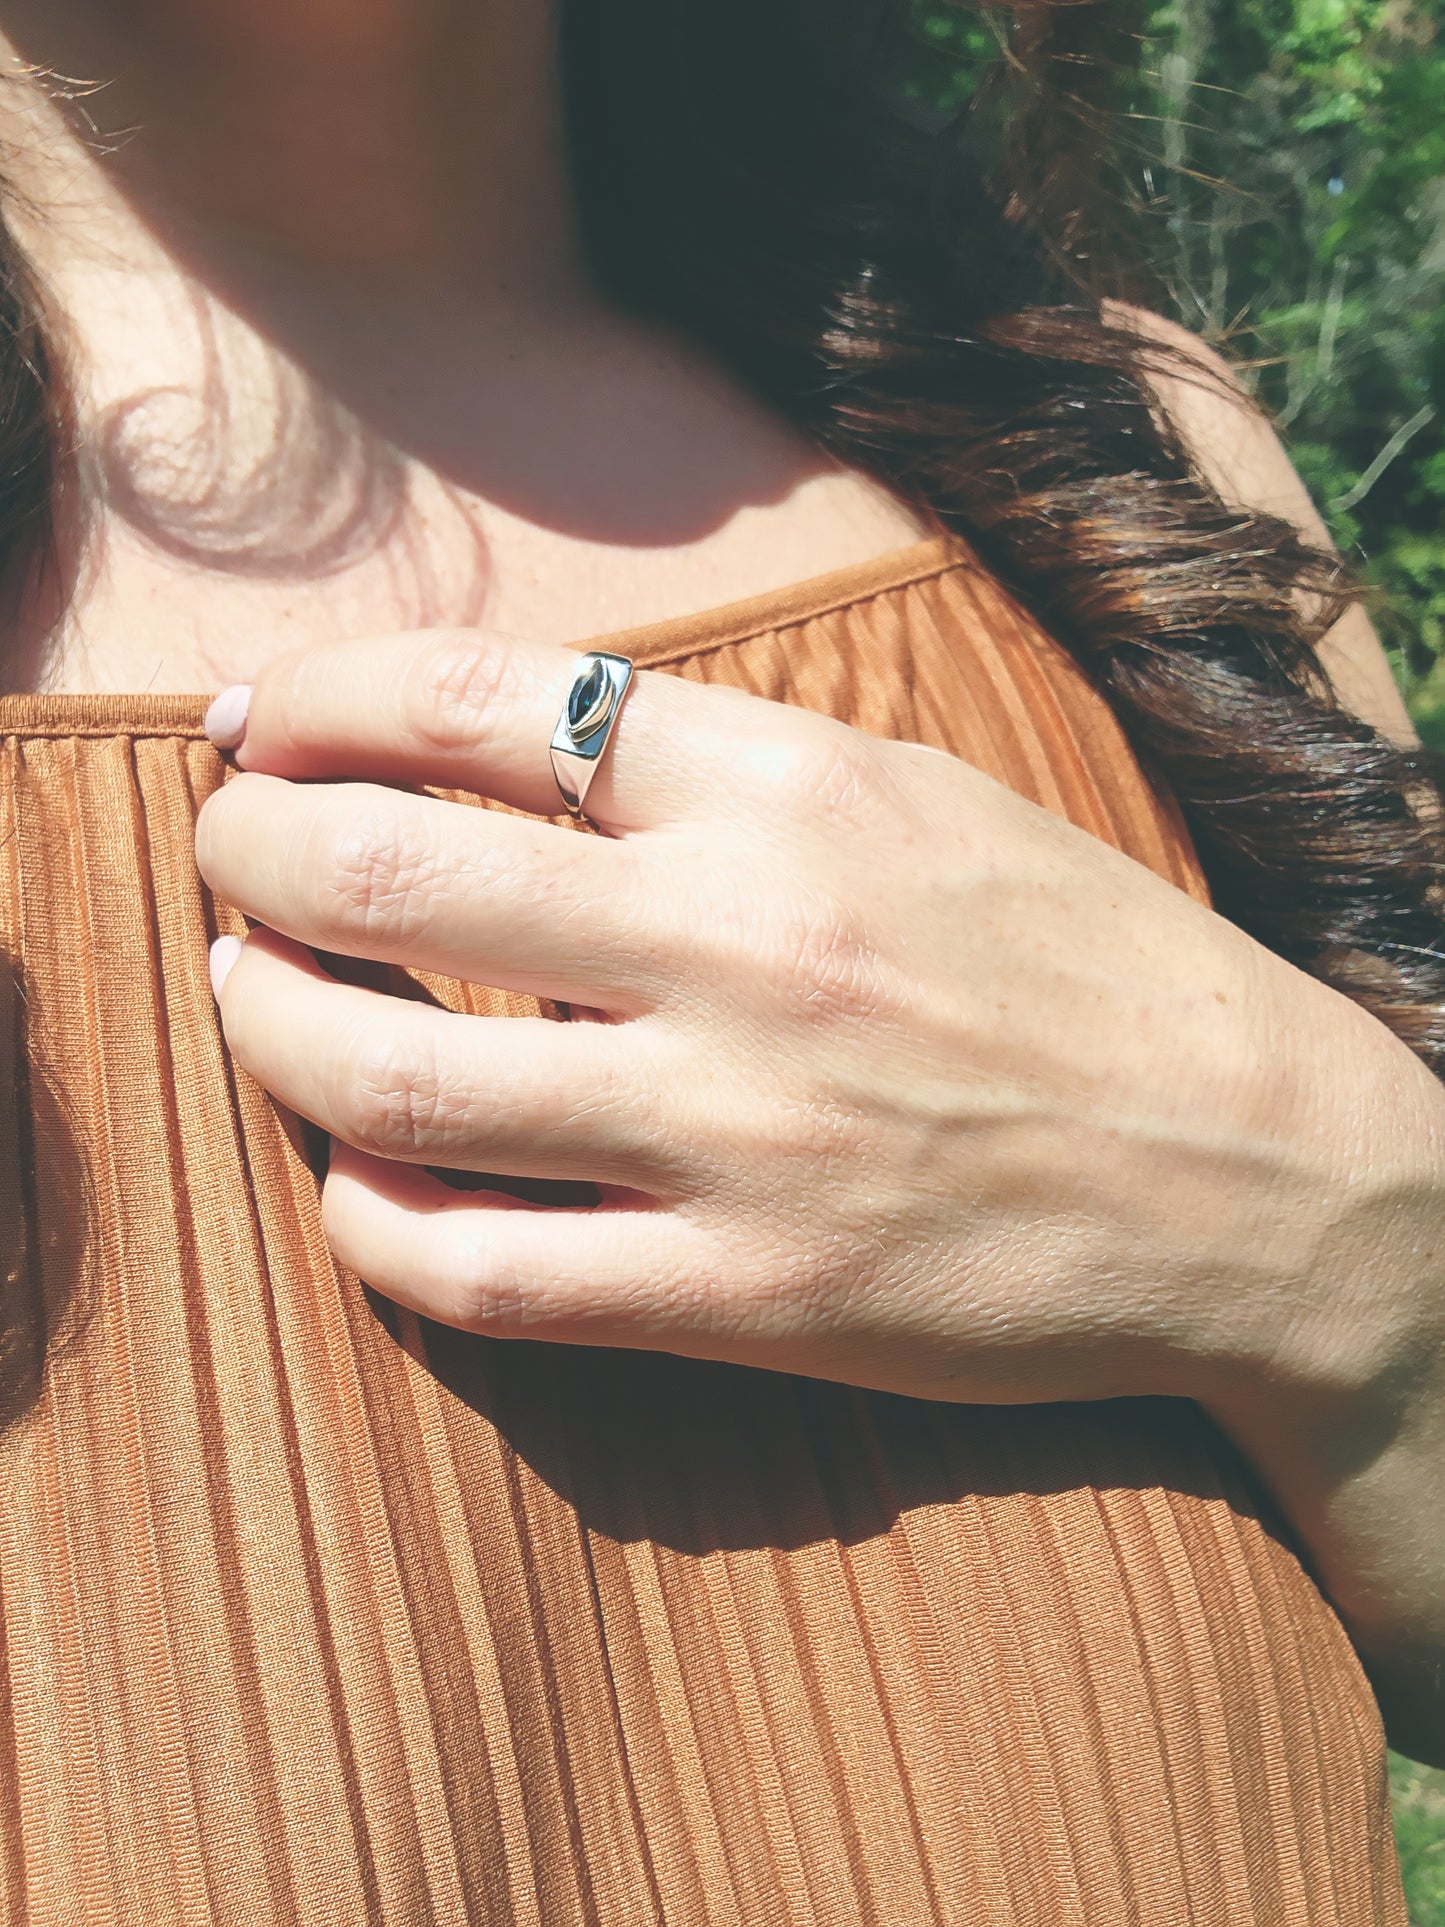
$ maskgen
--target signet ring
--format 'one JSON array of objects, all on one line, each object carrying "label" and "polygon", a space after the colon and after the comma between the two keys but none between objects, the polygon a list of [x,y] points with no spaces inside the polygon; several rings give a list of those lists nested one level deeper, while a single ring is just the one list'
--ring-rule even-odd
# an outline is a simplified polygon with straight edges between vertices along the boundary
[{"label": "signet ring", "polygon": [[592,652],[582,655],[550,742],[551,763],[557,786],[569,815],[586,821],[584,806],[587,792],[609,742],[633,676],[633,663],[628,657],[601,652]]}]

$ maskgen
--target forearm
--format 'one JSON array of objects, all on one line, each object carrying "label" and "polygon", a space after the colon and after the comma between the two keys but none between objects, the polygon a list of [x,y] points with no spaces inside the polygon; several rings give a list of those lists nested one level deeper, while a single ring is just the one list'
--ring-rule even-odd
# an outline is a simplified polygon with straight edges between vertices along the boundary
[{"label": "forearm", "polygon": [[1445,1764],[1445,1089],[1379,1026],[1350,1009],[1325,1054],[1329,1088],[1316,1125],[1339,1177],[1322,1202],[1323,1235],[1311,1243],[1309,1274],[1298,1279],[1293,1317],[1286,1288],[1269,1317],[1255,1322],[1256,1345],[1219,1376],[1204,1400],[1260,1472],[1293,1527],[1325,1592],[1335,1605],[1375,1686],[1393,1745],[1421,1759]]}]

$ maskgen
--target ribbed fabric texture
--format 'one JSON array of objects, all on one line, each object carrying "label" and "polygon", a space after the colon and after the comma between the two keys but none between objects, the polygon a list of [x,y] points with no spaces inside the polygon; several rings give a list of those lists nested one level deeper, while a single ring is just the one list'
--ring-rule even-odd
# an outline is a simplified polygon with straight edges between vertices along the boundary
[{"label": "ribbed fabric texture", "polygon": [[[206,979],[207,938],[239,923],[206,900],[191,860],[196,807],[224,776],[190,699],[58,698],[2,703],[6,1101],[0,1121],[5,1263],[0,1454],[0,1916],[9,1927],[663,1927],[1126,1927],[1321,1927],[1402,1922],[1377,1712],[1343,1633],[1226,1445],[1191,1405],[1161,1401],[1005,1410],[948,1407],[663,1357],[496,1343],[417,1324],[336,1272],[320,1231],[315,1143],[227,1062]],[[875,732],[945,746],[1203,897],[1188,839],[1081,674],[958,555],[931,546],[755,603],[611,640],[642,662],[826,710]],[[454,1005],[522,1011],[526,1002],[449,986]]]}]

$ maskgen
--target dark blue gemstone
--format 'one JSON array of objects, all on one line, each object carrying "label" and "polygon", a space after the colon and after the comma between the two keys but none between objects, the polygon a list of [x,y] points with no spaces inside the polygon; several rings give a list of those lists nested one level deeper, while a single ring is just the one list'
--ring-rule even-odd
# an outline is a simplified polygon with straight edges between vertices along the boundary
[{"label": "dark blue gemstone", "polygon": [[567,729],[574,740],[580,740],[594,733],[606,720],[612,705],[612,688],[604,663],[596,662],[588,675],[575,684],[569,696],[567,708]]}]

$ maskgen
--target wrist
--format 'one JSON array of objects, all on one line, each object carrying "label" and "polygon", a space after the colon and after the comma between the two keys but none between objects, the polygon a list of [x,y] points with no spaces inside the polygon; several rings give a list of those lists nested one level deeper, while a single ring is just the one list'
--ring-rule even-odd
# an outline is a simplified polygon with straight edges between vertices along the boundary
[{"label": "wrist", "polygon": [[1266,953],[1260,983],[1248,1003],[1252,1026],[1249,1073],[1240,1101],[1247,1131],[1269,1149],[1265,1185],[1248,1216],[1263,1249],[1238,1251],[1237,1283],[1215,1356],[1221,1375],[1204,1400],[1237,1398],[1246,1383],[1314,1409],[1322,1400],[1342,1412],[1388,1405],[1445,1341],[1445,1088],[1404,1044],[1357,1004]]},{"label": "wrist", "polygon": [[[1302,1541],[1312,1566],[1377,1681],[1420,1681],[1445,1653],[1445,1546],[1438,1529],[1439,1494],[1445,1481],[1445,1089],[1413,1054],[1376,1020],[1332,991],[1288,971],[1294,982],[1287,1013],[1270,1014],[1287,1074],[1275,1083],[1275,1127],[1288,1147],[1277,1215],[1285,1260],[1256,1275],[1254,1296],[1238,1305],[1229,1337],[1201,1371],[1196,1396],[1252,1462]],[[1439,1732],[1439,1704],[1421,1713],[1431,1733]]]}]

